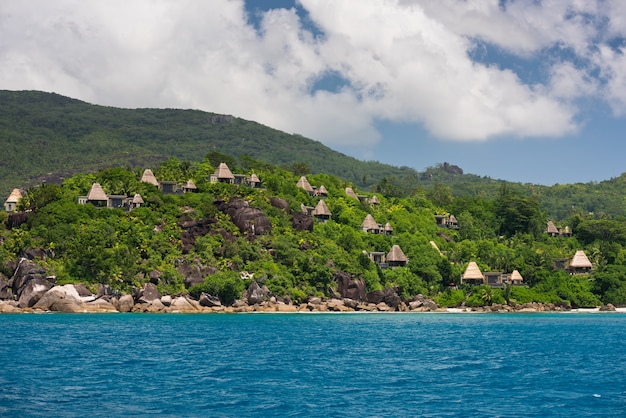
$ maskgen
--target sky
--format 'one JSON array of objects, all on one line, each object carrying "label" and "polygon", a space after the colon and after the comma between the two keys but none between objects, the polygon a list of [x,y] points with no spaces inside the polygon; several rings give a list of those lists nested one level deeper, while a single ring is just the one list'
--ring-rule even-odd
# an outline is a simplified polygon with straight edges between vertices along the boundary
[{"label": "sky", "polygon": [[49,91],[96,104],[128,108],[146,107],[196,109],[248,119],[290,133],[301,134],[358,159],[411,167],[420,170],[445,162],[460,166],[464,172],[517,182],[549,185],[607,180],[626,172],[626,2],[622,0],[275,0],[28,0],[0,0],[0,89]]}]

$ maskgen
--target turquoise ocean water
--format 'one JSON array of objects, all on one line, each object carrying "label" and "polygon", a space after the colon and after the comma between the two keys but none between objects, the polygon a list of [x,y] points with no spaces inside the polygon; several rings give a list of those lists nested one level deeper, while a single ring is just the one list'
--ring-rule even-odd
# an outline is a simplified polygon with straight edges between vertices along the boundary
[{"label": "turquoise ocean water", "polygon": [[0,416],[93,417],[166,416],[252,417],[256,416],[357,417],[461,416],[465,417],[626,416],[626,315],[622,314],[204,314],[200,315],[154,314],[33,314],[1,315],[2,339],[0,346]]}]

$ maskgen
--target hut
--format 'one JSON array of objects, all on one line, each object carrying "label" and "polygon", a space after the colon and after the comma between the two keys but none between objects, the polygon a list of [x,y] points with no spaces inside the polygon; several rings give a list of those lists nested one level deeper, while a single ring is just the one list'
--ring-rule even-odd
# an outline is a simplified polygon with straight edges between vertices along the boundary
[{"label": "hut", "polygon": [[301,176],[296,185],[296,186],[301,188],[308,192],[310,195],[314,195],[314,191],[312,187],[305,176]]},{"label": "hut", "polygon": [[371,205],[376,205],[380,204],[380,202],[376,195],[375,195],[369,199],[368,202]]},{"label": "hut", "polygon": [[331,213],[329,209],[325,203],[324,200],[320,200],[313,211],[312,214],[318,221],[320,221],[324,222],[330,219],[331,215]]},{"label": "hut", "polygon": [[92,184],[92,186],[86,197],[85,202],[93,205],[99,207],[107,207],[108,205],[109,199],[100,184],[96,182]]},{"label": "hut", "polygon": [[261,186],[260,185],[261,181],[257,175],[258,174],[252,173],[248,180],[249,185],[253,188],[257,188]]},{"label": "hut", "polygon": [[387,222],[384,227],[384,233],[387,235],[392,235],[393,233],[393,228],[389,222]]},{"label": "hut", "polygon": [[509,279],[509,284],[512,285],[517,286],[521,286],[523,283],[523,278],[519,272],[518,270],[514,270],[510,276]]},{"label": "hut", "polygon": [[158,187],[159,183],[156,178],[151,169],[145,169],[143,173],[140,181],[142,182],[151,184]]},{"label": "hut", "polygon": [[471,284],[484,284],[485,280],[483,275],[476,263],[472,261],[468,265],[465,271],[461,277],[461,282]]},{"label": "hut", "polygon": [[19,189],[15,188],[14,188],[11,193],[7,199],[4,203],[4,207],[6,212],[12,212],[16,211],[17,207],[17,205],[22,198],[22,195]]},{"label": "hut", "polygon": [[129,209],[132,209],[137,208],[144,204],[144,201],[141,195],[139,194],[135,194],[129,204]]},{"label": "hut", "polygon": [[213,175],[211,175],[210,180],[211,183],[215,183],[219,182],[231,184],[235,184],[235,177],[231,171],[227,164],[222,162],[215,171]]},{"label": "hut", "polygon": [[182,189],[183,193],[193,193],[198,192],[198,189],[193,180],[189,179],[186,183],[182,185]]},{"label": "hut", "polygon": [[391,267],[401,267],[407,265],[408,259],[402,250],[399,245],[393,245],[393,246],[387,255],[386,260],[387,264]]},{"label": "hut", "polygon": [[559,231],[551,219],[547,223],[547,229],[546,231],[549,236],[553,237],[557,237],[560,235]]},{"label": "hut", "polygon": [[377,222],[375,220],[371,214],[367,214],[363,222],[362,223],[362,228],[364,232],[377,234],[381,232],[381,228]]},{"label": "hut", "polygon": [[324,185],[321,185],[317,190],[316,188],[315,193],[317,196],[324,197],[328,197],[328,192]]},{"label": "hut", "polygon": [[591,263],[583,250],[577,250],[574,256],[569,264],[569,272],[572,274],[586,274],[590,272],[592,268],[592,263]]}]

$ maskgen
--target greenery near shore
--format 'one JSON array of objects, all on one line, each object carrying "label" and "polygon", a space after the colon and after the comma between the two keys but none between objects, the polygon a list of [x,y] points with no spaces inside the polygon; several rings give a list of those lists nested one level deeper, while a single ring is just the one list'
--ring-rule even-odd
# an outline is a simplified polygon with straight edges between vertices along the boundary
[{"label": "greenery near shore", "polygon": [[[454,196],[443,186],[400,194],[375,193],[381,203],[373,204],[346,195],[345,187],[353,187],[357,193],[372,197],[374,193],[361,191],[353,184],[323,173],[306,176],[313,187],[325,186],[329,196],[324,199],[332,215],[328,222],[315,222],[311,230],[298,230],[292,223],[293,213],[301,212],[301,205],[315,207],[320,199],[295,186],[301,174],[246,157],[235,158],[213,152],[200,162],[184,162],[172,157],[153,171],[158,179],[183,183],[192,178],[198,187],[199,193],[163,194],[153,185],[139,182],[142,170],[115,168],[70,177],[60,185],[43,185],[30,189],[21,202],[21,209],[29,211],[28,219],[17,227],[1,230],[0,261],[6,279],[12,277],[11,263],[34,247],[47,255],[37,261],[61,284],[81,282],[90,285],[102,283],[127,292],[152,279],[164,294],[208,292],[229,303],[240,297],[249,281],[241,279],[241,272],[252,273],[255,280],[276,295],[299,303],[312,296],[330,296],[336,292],[335,274],[340,271],[364,280],[368,292],[390,287],[407,300],[419,293],[433,298],[440,306],[480,306],[495,303],[524,303],[533,301],[579,307],[596,306],[605,303],[626,305],[626,226],[622,220],[600,219],[590,214],[575,213],[561,222],[574,230],[571,237],[549,237],[545,232],[547,217],[538,199],[503,186],[495,197]],[[215,203],[240,199],[261,210],[271,224],[271,231],[258,235],[240,229]],[[526,285],[496,289],[486,286],[471,287],[460,283],[460,276],[470,261],[476,261],[482,271],[521,272]],[[145,205],[133,210],[97,208],[89,204],[77,204],[77,197],[87,194],[93,182],[99,182],[107,193],[131,196],[140,192]],[[220,160],[227,160],[233,173],[256,173],[262,181],[262,189],[207,181]],[[595,267],[589,275],[571,275],[555,267],[555,260],[569,258],[578,250],[584,249]],[[367,257],[367,252],[388,252],[395,243],[400,246],[410,261],[405,267],[382,269]],[[380,224],[390,223],[395,232],[391,235],[365,233],[360,226],[368,213]],[[439,228],[433,215],[454,214],[458,220],[459,230]],[[205,225],[205,231],[190,236],[186,224]],[[184,283],[192,270],[202,277],[193,285]],[[282,209],[270,203],[272,198],[282,198],[289,206]],[[3,226],[10,215],[1,213]]]}]

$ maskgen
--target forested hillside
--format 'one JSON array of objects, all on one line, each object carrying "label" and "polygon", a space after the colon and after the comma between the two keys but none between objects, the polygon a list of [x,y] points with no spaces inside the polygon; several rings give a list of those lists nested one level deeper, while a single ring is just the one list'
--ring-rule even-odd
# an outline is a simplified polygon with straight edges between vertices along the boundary
[{"label": "forested hillside", "polygon": [[576,214],[587,217],[620,219],[626,215],[626,177],[622,176],[598,183],[546,186],[514,183],[464,173],[461,168],[446,163],[434,165],[421,173],[407,167],[395,167],[377,162],[363,162],[335,151],[316,141],[294,134],[288,134],[257,123],[226,115],[220,115],[194,110],[162,109],[123,109],[93,105],[56,94],[33,91],[0,91],[0,196],[6,197],[14,187],[25,189],[43,182],[57,183],[75,173],[94,172],[107,167],[125,167],[130,168],[154,166],[172,157],[191,163],[199,163],[211,153],[251,158],[284,168],[296,175],[308,173],[334,175],[369,192],[377,192],[394,197],[406,197],[418,192],[424,193],[437,205],[445,205],[454,197],[474,197],[495,198],[504,183],[511,190],[536,199],[547,217],[560,221]]},{"label": "forested hillside", "polygon": [[[0,258],[5,279],[11,277],[11,267],[18,257],[34,253],[38,264],[59,283],[104,284],[128,292],[152,280],[164,294],[205,293],[217,295],[226,304],[238,299],[250,282],[240,277],[250,275],[278,297],[298,302],[314,297],[329,297],[337,294],[337,274],[363,280],[368,292],[388,289],[407,301],[419,294],[430,296],[442,306],[479,306],[495,304],[539,302],[571,307],[594,306],[604,303],[626,305],[626,226],[623,221],[574,214],[558,225],[572,227],[573,236],[550,237],[545,232],[547,218],[537,200],[503,184],[495,197],[435,195],[419,189],[402,197],[369,192],[329,174],[308,174],[310,185],[327,189],[328,197],[315,196],[296,186],[299,177],[288,170],[249,158],[237,159],[224,155],[234,173],[258,174],[262,188],[208,182],[218,163],[207,160],[191,163],[172,158],[155,168],[156,178],[183,183],[192,178],[197,186],[198,193],[164,194],[153,185],[140,181],[142,171],[117,168],[75,175],[59,185],[44,185],[31,189],[19,204],[25,218],[2,231]],[[525,286],[471,286],[461,282],[461,274],[473,260],[483,272],[511,272],[518,269]],[[145,203],[133,210],[98,208],[90,204],[77,204],[78,196],[86,196],[94,182],[99,182],[106,193],[131,197],[138,193]],[[571,259],[578,250],[584,250],[593,264],[591,274],[569,275],[557,262]],[[367,254],[386,254],[397,244],[408,258],[406,265],[390,269],[373,261]],[[303,213],[303,207],[315,208],[322,199],[331,213],[325,223]],[[362,224],[369,213],[380,226],[390,223],[392,234],[364,232]],[[458,221],[458,229],[437,227],[434,215],[454,215]],[[255,216],[244,221],[236,215],[242,207]],[[348,196],[346,187],[352,188],[360,198]],[[4,226],[9,214],[2,213]]]},{"label": "forested hillside", "polygon": [[320,143],[295,134],[288,134],[257,123],[226,115],[220,115],[194,110],[162,109],[123,109],[93,105],[56,94],[33,91],[0,91],[0,138],[3,148],[0,158],[0,193],[5,196],[13,187],[25,187],[47,177],[54,181],[60,176],[68,176],[74,173],[92,171],[107,167],[124,166],[133,167],[153,165],[172,157],[190,161],[201,161],[208,152],[215,151],[235,156],[246,155],[275,165],[292,165],[314,173],[330,173],[368,188],[385,177],[400,179],[411,184],[417,173],[410,168],[399,168],[375,162],[363,162],[334,151]]}]

